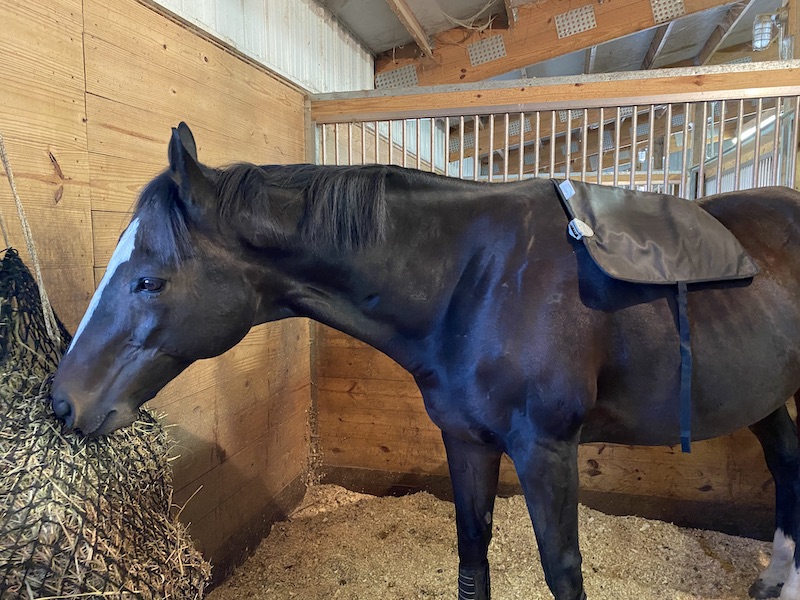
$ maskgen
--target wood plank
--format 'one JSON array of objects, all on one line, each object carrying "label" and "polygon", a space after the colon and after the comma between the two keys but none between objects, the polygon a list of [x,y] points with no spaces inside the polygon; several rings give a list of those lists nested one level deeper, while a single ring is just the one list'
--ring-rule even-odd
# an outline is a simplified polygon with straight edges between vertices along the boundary
[{"label": "wood plank", "polygon": [[545,78],[526,82],[525,86],[511,86],[507,83],[454,86],[444,87],[315,95],[311,102],[311,117],[318,123],[384,119],[485,114],[491,112],[512,112],[567,109],[576,107],[595,108],[607,106],[779,96],[798,94],[800,67],[783,63],[761,63],[757,65],[727,65],[722,72],[719,67],[704,67],[670,70],[666,76],[663,70],[625,73],[618,78],[596,75],[566,78]]},{"label": "wood plank", "polygon": [[[95,264],[95,268],[101,268],[104,270],[109,261],[112,254],[117,245],[120,236],[127,226],[130,221],[132,213],[124,212],[98,211],[92,211],[91,216],[94,234],[94,247],[93,251]],[[97,281],[99,285],[99,278]]]},{"label": "wood plank", "polygon": [[[89,166],[85,123],[81,1],[65,0],[56,5],[38,0],[27,2],[11,0],[0,4],[0,77],[0,132],[4,137],[10,162],[38,251],[46,287],[54,308],[69,329],[75,328],[92,288],[92,249],[89,210]],[[9,228],[10,241],[30,268],[34,266],[25,249],[25,243],[4,170],[0,166],[0,209]]]},{"label": "wood plank", "polygon": [[405,0],[387,0],[388,4],[403,26],[411,36],[424,55],[430,58],[433,54],[429,39],[422,26]]},{"label": "wood plank", "polygon": [[296,442],[307,437],[307,420],[301,414],[282,425],[267,431],[263,437],[234,454],[228,456],[220,466],[188,484],[175,492],[175,502],[180,506],[200,488],[182,514],[182,522],[197,522],[236,496],[254,478],[260,482],[263,492],[262,499],[276,494],[306,468],[308,455],[304,445]]},{"label": "wood plank", "polygon": [[[485,38],[486,33],[455,28],[434,36],[433,45],[435,49],[431,58],[399,57],[397,51],[389,51],[376,58],[376,74],[410,65],[415,65],[420,86],[479,81],[553,58],[584,49],[656,26],[650,3],[636,0],[620,0],[613,2],[591,3],[597,27],[575,34],[559,38],[556,28],[556,16],[580,7],[585,3],[546,0],[518,6],[515,27],[493,34],[502,36],[506,52],[504,57],[472,66],[466,51],[467,46]],[[684,0],[685,14],[689,15],[719,6],[730,4],[729,0]]]},{"label": "wood plank", "polygon": [[[183,118],[191,124],[202,123],[207,128],[225,132],[237,140],[240,147],[257,146],[270,150],[277,163],[291,156],[304,156],[304,137],[296,132],[302,131],[304,120],[303,96],[264,72],[258,70],[218,47],[173,24],[167,37],[156,25],[165,19],[140,4],[93,0],[87,3],[86,71],[88,93],[161,115],[173,125]],[[163,133],[144,131],[146,122],[133,127],[108,123],[113,127],[152,139],[167,139],[168,129]],[[197,136],[202,148],[202,136]]]}]

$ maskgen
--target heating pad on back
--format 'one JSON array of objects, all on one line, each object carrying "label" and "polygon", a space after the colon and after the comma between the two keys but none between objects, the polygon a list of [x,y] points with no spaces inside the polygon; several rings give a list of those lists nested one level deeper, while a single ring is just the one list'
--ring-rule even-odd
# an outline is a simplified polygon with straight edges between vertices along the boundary
[{"label": "heating pad on back", "polygon": [[758,267],[731,232],[698,204],[671,195],[642,192],[566,180],[560,182],[554,181],[570,220],[570,234],[582,241],[596,264],[610,277],[631,282],[658,284],[695,283],[751,278],[758,273]]}]

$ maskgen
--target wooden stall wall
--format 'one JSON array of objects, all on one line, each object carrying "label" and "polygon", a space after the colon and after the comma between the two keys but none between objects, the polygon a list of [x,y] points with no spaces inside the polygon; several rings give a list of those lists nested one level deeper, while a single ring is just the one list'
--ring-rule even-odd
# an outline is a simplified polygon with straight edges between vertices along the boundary
[{"label": "wooden stall wall", "polygon": [[[200,159],[211,166],[243,160],[261,163],[303,162],[306,155],[304,93],[158,12],[151,4],[134,0],[13,0],[0,4],[0,130],[7,139],[13,165],[41,255],[46,280],[55,308],[73,331],[130,215],[140,187],[166,166],[169,129],[184,119],[195,132]],[[222,357],[194,364],[148,405],[166,416],[179,458],[174,461],[176,507],[186,504],[181,513],[200,549],[216,564],[217,579],[268,527],[273,519],[293,507],[302,495],[309,451],[308,413],[310,405],[309,325],[305,320],[293,320],[255,328],[241,343]],[[0,205],[9,222],[15,222],[9,193],[4,181],[0,183]],[[15,230],[13,245],[23,245]]]}]

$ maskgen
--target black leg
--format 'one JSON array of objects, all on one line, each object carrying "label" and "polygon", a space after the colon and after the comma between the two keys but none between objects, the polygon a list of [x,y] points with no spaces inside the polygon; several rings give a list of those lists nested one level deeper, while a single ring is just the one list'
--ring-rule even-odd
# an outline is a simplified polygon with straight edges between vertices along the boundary
[{"label": "black leg", "polygon": [[578,485],[577,452],[577,437],[567,441],[531,439],[510,452],[523,489],[536,536],[546,581],[556,600],[582,600],[586,599],[581,571],[581,556],[578,544],[578,514],[577,507]]},{"label": "black leg", "polygon": [[784,405],[764,419],[749,427],[762,445],[767,465],[775,481],[776,507],[775,519],[776,527],[773,543],[773,552],[768,568],[759,577],[749,590],[751,597],[761,599],[778,597],[787,578],[794,567],[795,541],[797,537],[797,523],[798,443],[797,428]]},{"label": "black leg", "polygon": [[459,559],[458,600],[490,600],[490,583],[487,553],[492,533],[492,515],[498,483],[500,461],[502,452],[490,446],[463,441],[443,432],[455,502]]}]

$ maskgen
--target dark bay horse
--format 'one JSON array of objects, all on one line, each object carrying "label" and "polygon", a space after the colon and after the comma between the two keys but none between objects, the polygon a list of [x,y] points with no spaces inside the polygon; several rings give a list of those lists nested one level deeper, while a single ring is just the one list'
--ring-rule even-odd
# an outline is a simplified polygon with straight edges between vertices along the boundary
[{"label": "dark bay horse", "polygon": [[[309,317],[365,341],[394,359],[415,376],[430,417],[443,431],[455,499],[459,558],[459,598],[487,600],[490,592],[487,556],[501,454],[513,459],[527,502],[548,586],[557,600],[585,599],[577,531],[578,443],[592,441],[647,445],[676,444],[679,439],[679,343],[674,292],[668,286],[636,285],[610,279],[597,268],[582,246],[567,235],[567,218],[551,181],[532,180],[505,184],[478,184],[390,166],[258,166],[242,164],[218,170],[200,164],[190,129],[181,123],[169,141],[169,168],[144,187],[134,214],[53,382],[52,401],[55,414],[87,435],[102,435],[133,422],[138,407],[197,359],[218,355],[236,344],[256,324],[294,316]],[[689,301],[694,353],[692,438],[712,438],[748,425],[761,442],[776,488],[776,531],[772,561],[750,590],[753,596],[800,600],[800,570],[795,543],[798,535],[798,437],[784,402],[800,389],[800,194],[789,189],[771,188],[723,194],[704,200],[701,205],[729,228],[759,265],[762,274],[743,282],[690,285]]]}]

